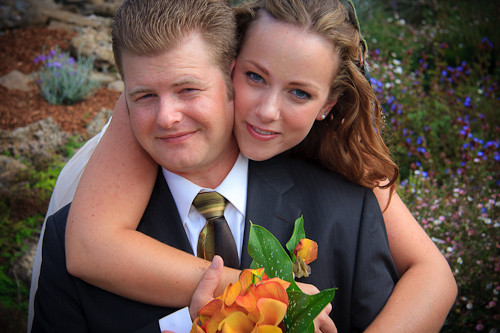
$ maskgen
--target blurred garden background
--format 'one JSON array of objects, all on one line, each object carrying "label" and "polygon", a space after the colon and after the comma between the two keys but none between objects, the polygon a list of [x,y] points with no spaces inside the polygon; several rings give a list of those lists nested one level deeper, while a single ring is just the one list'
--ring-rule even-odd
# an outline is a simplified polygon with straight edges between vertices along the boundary
[{"label": "blurred garden background", "polygon": [[[500,328],[500,92],[500,5],[499,1],[375,0],[354,0],[362,30],[370,50],[369,62],[372,85],[383,106],[386,119],[385,133],[388,143],[401,170],[398,191],[410,210],[447,259],[455,276],[459,289],[456,301],[441,332],[498,332]],[[76,136],[65,145],[63,158],[55,157],[37,166],[24,175],[26,182],[43,204],[37,213],[19,220],[11,213],[9,198],[0,198],[0,319],[0,324],[8,321],[11,332],[24,331],[29,289],[12,275],[9,264],[21,253],[27,239],[37,238],[43,219],[43,212],[59,172],[67,159],[84,140]]]}]

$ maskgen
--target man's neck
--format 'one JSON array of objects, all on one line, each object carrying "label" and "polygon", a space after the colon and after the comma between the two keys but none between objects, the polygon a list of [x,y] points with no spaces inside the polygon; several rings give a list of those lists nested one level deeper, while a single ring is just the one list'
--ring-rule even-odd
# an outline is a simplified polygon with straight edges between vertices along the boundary
[{"label": "man's neck", "polygon": [[210,167],[203,170],[198,170],[191,172],[179,173],[175,173],[178,175],[185,178],[195,184],[201,187],[214,189],[222,183],[233,167],[239,155],[239,149],[235,142],[235,146],[230,148],[232,152],[225,154],[224,158],[220,159]]}]

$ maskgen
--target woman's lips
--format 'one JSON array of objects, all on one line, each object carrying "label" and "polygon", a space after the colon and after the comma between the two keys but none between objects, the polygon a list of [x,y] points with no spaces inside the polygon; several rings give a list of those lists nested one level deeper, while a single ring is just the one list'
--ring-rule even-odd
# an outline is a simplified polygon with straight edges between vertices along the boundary
[{"label": "woman's lips", "polygon": [[252,137],[253,137],[259,140],[270,140],[276,138],[279,134],[278,132],[270,131],[258,128],[247,123],[247,129]]}]

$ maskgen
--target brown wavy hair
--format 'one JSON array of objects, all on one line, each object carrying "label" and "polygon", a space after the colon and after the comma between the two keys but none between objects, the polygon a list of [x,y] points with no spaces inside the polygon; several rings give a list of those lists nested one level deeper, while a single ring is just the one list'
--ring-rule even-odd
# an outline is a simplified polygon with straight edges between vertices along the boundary
[{"label": "brown wavy hair", "polygon": [[[365,74],[367,51],[366,42],[361,37],[354,8],[349,0],[342,4],[337,0],[258,0],[235,9],[238,28],[238,38],[241,45],[245,40],[245,34],[258,20],[264,12],[279,21],[295,25],[322,37],[331,43],[339,56],[340,61],[336,76],[330,87],[330,98],[338,100],[324,121],[315,121],[310,132],[302,142],[292,149],[292,156],[319,164],[332,171],[342,174],[347,180],[372,189],[378,187],[391,189],[391,196],[395,189],[399,171],[382,137],[383,121],[382,109]],[[382,187],[380,183],[388,178],[389,182]]]}]

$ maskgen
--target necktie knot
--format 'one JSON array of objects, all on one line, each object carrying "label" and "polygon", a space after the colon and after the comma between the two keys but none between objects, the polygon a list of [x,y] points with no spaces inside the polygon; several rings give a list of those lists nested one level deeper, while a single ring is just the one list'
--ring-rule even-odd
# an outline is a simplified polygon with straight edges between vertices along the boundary
[{"label": "necktie knot", "polygon": [[222,217],[224,215],[224,211],[227,201],[223,196],[216,192],[201,192],[194,198],[193,204],[198,211],[204,216],[206,220],[210,220],[216,218]]}]

